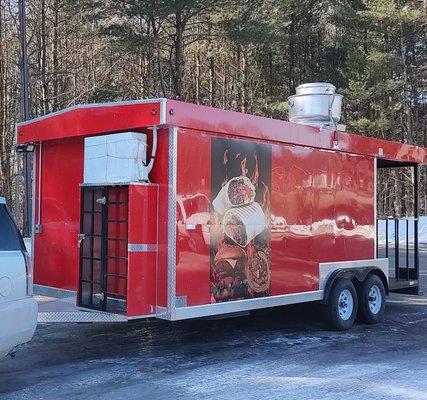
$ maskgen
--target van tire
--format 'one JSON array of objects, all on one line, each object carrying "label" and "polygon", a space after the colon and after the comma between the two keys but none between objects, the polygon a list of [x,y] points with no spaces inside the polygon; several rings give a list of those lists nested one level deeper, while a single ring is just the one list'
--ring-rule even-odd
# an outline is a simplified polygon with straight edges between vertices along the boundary
[{"label": "van tire", "polygon": [[356,290],[351,280],[344,278],[338,278],[334,283],[326,304],[323,307],[324,315],[329,325],[336,330],[343,331],[350,329],[354,323],[357,315],[358,303]]},{"label": "van tire", "polygon": [[368,324],[374,324],[380,322],[384,316],[385,308],[385,297],[386,295],[383,283],[379,276],[374,274],[369,274],[358,290],[358,301],[359,305],[358,318],[362,321]]}]

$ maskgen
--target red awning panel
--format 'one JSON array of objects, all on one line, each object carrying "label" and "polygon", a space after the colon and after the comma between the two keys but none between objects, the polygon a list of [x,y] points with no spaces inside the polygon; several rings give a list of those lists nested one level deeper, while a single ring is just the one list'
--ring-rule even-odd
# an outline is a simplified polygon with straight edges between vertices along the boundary
[{"label": "red awning panel", "polygon": [[[35,142],[56,139],[87,136],[140,129],[156,125],[170,125],[233,136],[284,143],[371,156],[384,159],[423,164],[427,164],[427,148],[342,132],[336,134],[332,131],[285,121],[173,100],[159,99],[77,106],[55,113],[18,124],[17,129],[18,143]],[[333,145],[336,138],[338,138],[338,146]]]}]

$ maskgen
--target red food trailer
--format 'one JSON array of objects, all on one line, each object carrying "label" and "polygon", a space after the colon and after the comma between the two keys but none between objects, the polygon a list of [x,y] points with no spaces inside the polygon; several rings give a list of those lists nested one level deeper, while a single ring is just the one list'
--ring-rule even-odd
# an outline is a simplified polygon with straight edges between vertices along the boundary
[{"label": "red food trailer", "polygon": [[[129,319],[151,317],[176,320],[235,313],[302,302],[322,301],[334,326],[344,330],[352,325],[357,309],[366,322],[376,322],[384,307],[384,294],[393,289],[417,290],[419,270],[417,237],[411,262],[399,263],[399,255],[389,269],[390,248],[380,249],[377,242],[378,220],[376,210],[377,168],[411,167],[414,174],[415,199],[413,224],[415,236],[417,229],[418,166],[427,162],[427,149],[406,144],[219,109],[168,99],[145,100],[75,106],[17,125],[17,140],[20,145],[35,144],[34,189],[34,280],[37,285],[76,292],[77,305],[82,308],[118,314]],[[149,177],[131,181],[108,180],[85,182],[85,165],[88,139],[130,132],[146,137],[146,156],[142,163]]]}]

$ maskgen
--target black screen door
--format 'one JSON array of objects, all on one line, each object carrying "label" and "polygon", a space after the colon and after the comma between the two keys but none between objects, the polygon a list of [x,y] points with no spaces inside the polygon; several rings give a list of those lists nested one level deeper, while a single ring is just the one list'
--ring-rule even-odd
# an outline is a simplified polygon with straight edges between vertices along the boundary
[{"label": "black screen door", "polygon": [[106,293],[105,249],[106,243],[105,239],[107,226],[107,207],[105,207],[107,200],[107,188],[103,187],[82,187],[81,198],[81,214],[79,242],[80,246],[80,279],[79,306],[105,311],[107,298]]},{"label": "black screen door", "polygon": [[80,276],[79,305],[85,307],[103,311],[122,313],[126,311],[127,289],[127,282],[128,208],[128,186],[122,186],[90,187],[82,187],[81,198],[81,223],[79,240],[80,248]]}]

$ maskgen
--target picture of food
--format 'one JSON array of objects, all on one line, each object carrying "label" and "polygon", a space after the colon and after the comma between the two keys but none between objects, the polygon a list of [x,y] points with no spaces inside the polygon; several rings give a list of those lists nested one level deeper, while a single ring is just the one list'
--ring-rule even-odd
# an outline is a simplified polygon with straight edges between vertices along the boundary
[{"label": "picture of food", "polygon": [[224,233],[236,243],[241,246],[245,245],[247,241],[246,229],[242,221],[235,215],[231,215],[226,220],[224,217],[223,224],[223,229]]},{"label": "picture of food", "polygon": [[215,290],[213,291],[213,295],[216,301],[222,301],[233,298],[242,294],[245,292],[245,276],[246,254],[244,250],[237,246],[226,246],[219,250],[215,257],[215,266],[212,278]]},{"label": "picture of food", "polygon": [[253,239],[265,229],[267,228],[267,222],[262,209],[258,203],[255,202],[246,206],[231,209],[227,211],[223,219],[223,232],[237,244],[244,247]]},{"label": "picture of food", "polygon": [[249,285],[252,290],[257,293],[266,291],[270,285],[270,274],[269,261],[266,254],[262,251],[258,251],[248,260],[247,267],[247,277]]},{"label": "picture of food", "polygon": [[241,206],[253,203],[255,196],[255,188],[250,179],[244,176],[239,176],[231,179],[224,185],[212,203],[216,213],[223,214],[232,207]]},{"label": "picture of food", "polygon": [[219,302],[270,296],[270,218],[271,162],[271,147],[268,145],[240,140],[229,140],[215,137],[212,141],[211,188],[212,197],[211,222],[211,296],[212,302]]},{"label": "picture of food", "polygon": [[255,188],[247,177],[239,177],[237,178],[232,178],[229,182],[227,191],[230,202],[233,206],[242,206],[253,202],[255,195]]}]

